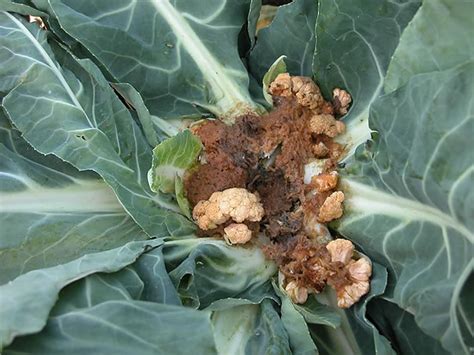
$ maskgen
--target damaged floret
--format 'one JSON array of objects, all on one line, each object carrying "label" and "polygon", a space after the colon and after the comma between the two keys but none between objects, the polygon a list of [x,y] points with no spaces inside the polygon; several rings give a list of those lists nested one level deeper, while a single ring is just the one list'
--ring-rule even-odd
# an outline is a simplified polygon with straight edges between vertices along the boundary
[{"label": "damaged floret", "polygon": [[340,218],[343,214],[343,209],[344,193],[340,191],[334,192],[325,200],[320,209],[318,217],[318,221],[321,223],[327,223],[335,219]]},{"label": "damaged floret", "polygon": [[327,114],[319,114],[311,117],[310,124],[310,128],[313,133],[318,134],[323,134],[329,137],[333,138],[341,134],[345,131],[345,124],[341,121],[336,120],[333,115]]},{"label": "damaged floret", "polygon": [[348,111],[349,106],[352,101],[351,95],[346,91],[342,89],[338,88],[337,88],[333,90],[333,99],[336,113],[340,115],[345,115]]},{"label": "damaged floret", "polygon": [[274,96],[276,96],[289,97],[293,95],[292,90],[292,81],[291,76],[287,73],[280,73],[270,85],[268,89],[269,93]]},{"label": "damaged floret", "polygon": [[231,219],[236,222],[240,223],[246,220],[253,222],[257,222],[261,220],[264,214],[264,210],[259,197],[243,188],[232,188],[219,192],[214,192],[208,200],[199,202],[194,208],[193,213],[193,217],[196,221],[200,229],[205,230],[213,229]]},{"label": "damaged floret", "polygon": [[347,281],[342,284],[335,285],[338,307],[343,308],[347,308],[351,306],[359,300],[364,295],[368,292],[370,287],[369,281],[372,271],[371,263],[363,257],[357,260],[352,259],[354,252],[354,244],[348,240],[342,239],[336,239],[336,240],[329,242],[326,247],[330,253],[332,262],[338,262],[344,264],[347,272]]},{"label": "damaged floret", "polygon": [[[287,282],[284,290],[294,303],[305,303],[309,293],[321,293],[328,284],[335,289],[336,293],[338,306],[342,308],[350,307],[369,291],[370,286],[369,281],[372,270],[370,262],[364,258],[359,258],[351,241],[343,239],[333,240],[326,244],[319,243],[302,235],[294,238],[283,250],[283,254],[275,259],[279,264],[281,283]],[[269,247],[266,251],[271,253],[273,249]]]},{"label": "damaged floret", "polygon": [[352,242],[348,240],[339,238],[330,242],[326,246],[331,256],[331,262],[341,262],[344,264],[348,264],[351,259],[353,255],[354,250],[354,246]]},{"label": "damaged floret", "polygon": [[226,125],[218,120],[207,122],[193,131],[202,141],[207,164],[201,164],[185,181],[187,196],[194,207],[193,216],[200,229],[199,235],[222,236],[229,245],[245,244],[250,241],[254,234],[262,230],[268,238],[268,244],[262,237],[259,244],[267,258],[275,261],[279,268],[279,285],[295,304],[306,303],[309,294],[322,292],[328,286],[335,290],[339,307],[347,308],[359,300],[361,296],[368,292],[371,269],[370,260],[359,257],[350,241],[341,239],[334,240],[326,224],[343,216],[344,193],[337,190],[339,179],[337,171],[338,163],[346,147],[334,139],[345,132],[345,124],[338,119],[348,111],[352,98],[346,90],[334,89],[332,102],[324,100],[320,89],[311,78],[281,73],[268,87],[268,92],[272,95],[274,106],[272,111],[265,115],[259,116],[250,114],[237,117],[233,125]]},{"label": "damaged floret", "polygon": [[286,285],[285,290],[290,299],[296,304],[304,304],[307,300],[308,296],[308,292],[307,288],[300,286],[299,287],[295,281],[291,281]]},{"label": "damaged floret", "polygon": [[252,232],[247,225],[240,223],[234,223],[224,228],[224,238],[228,244],[232,245],[235,244],[244,244],[248,242],[252,237]]},{"label": "damaged floret", "polygon": [[295,96],[299,104],[312,110],[313,110],[323,105],[324,99],[318,86],[308,77],[296,76],[291,77],[288,73],[280,73],[270,85],[268,90],[271,95],[275,96],[288,97]]},{"label": "damaged floret", "polygon": [[311,78],[299,76],[294,76],[296,77],[292,77],[292,83],[293,85],[292,90],[296,97],[299,104],[302,106],[308,107],[312,110],[322,105],[324,101],[321,92],[319,88],[311,79]]},{"label": "damaged floret", "polygon": [[336,171],[332,171],[328,173],[322,173],[312,177],[311,184],[318,192],[326,192],[335,189],[338,183],[338,178],[339,180],[338,174]]},{"label": "damaged floret", "polygon": [[369,281],[372,271],[371,264],[365,258],[361,258],[356,261],[351,261],[347,267],[349,275],[350,283],[336,290],[338,305],[341,308],[347,308],[359,301],[359,299],[369,291],[370,285]]}]

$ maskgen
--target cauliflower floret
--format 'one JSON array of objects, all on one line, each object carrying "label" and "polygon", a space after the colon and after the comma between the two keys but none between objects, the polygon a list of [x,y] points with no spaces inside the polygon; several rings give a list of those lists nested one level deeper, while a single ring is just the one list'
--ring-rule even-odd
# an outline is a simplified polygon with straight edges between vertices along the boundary
[{"label": "cauliflower floret", "polygon": [[333,100],[336,108],[336,112],[340,115],[344,115],[348,112],[348,108],[352,100],[351,95],[346,91],[342,89],[337,88],[333,90]]},{"label": "cauliflower floret", "polygon": [[228,244],[232,245],[233,244],[244,244],[248,242],[252,237],[252,233],[250,229],[244,224],[238,223],[234,223],[224,228],[224,238]]},{"label": "cauliflower floret", "polygon": [[292,78],[292,90],[296,97],[299,104],[313,110],[319,107],[324,103],[324,99],[319,88],[309,77],[296,76]]},{"label": "cauliflower floret", "polygon": [[280,73],[270,85],[268,89],[268,91],[271,95],[276,96],[280,96],[287,97],[292,96],[292,81],[290,75],[287,73]]},{"label": "cauliflower floret", "polygon": [[308,292],[307,288],[298,286],[296,282],[295,281],[291,281],[286,285],[285,290],[287,294],[294,303],[298,304],[302,304],[306,302],[308,297]]},{"label": "cauliflower floret", "polygon": [[320,209],[318,217],[318,221],[321,223],[327,223],[335,219],[340,218],[343,214],[343,206],[342,204],[344,200],[344,193],[340,191],[336,191],[331,194],[324,202]]},{"label": "cauliflower floret", "polygon": [[338,173],[335,171],[333,171],[329,173],[323,173],[312,177],[311,185],[315,187],[318,192],[326,192],[332,190],[337,186],[338,182]]},{"label": "cauliflower floret", "polygon": [[370,286],[369,281],[372,271],[372,267],[370,263],[367,259],[363,258],[356,260],[352,259],[354,252],[354,246],[351,241],[343,239],[337,239],[330,242],[326,245],[326,249],[330,252],[332,262],[340,262],[346,265],[345,268],[348,274],[348,281],[342,285],[338,284],[334,285],[336,292],[338,304],[339,308],[348,308],[358,301],[364,295],[369,291]]},{"label": "cauliflower floret", "polygon": [[371,264],[364,257],[356,261],[352,260],[347,267],[351,281],[353,281],[349,284],[344,286],[336,291],[339,308],[347,308],[359,301],[359,299],[369,291],[370,287],[369,279],[372,272]]},{"label": "cauliflower floret", "polygon": [[245,220],[256,222],[261,220],[264,214],[264,210],[259,197],[243,188],[230,188],[219,193],[219,192],[212,194],[210,200],[212,202],[217,202],[220,210],[223,214],[227,215],[235,221],[239,223]]},{"label": "cauliflower floret", "polygon": [[338,238],[328,243],[326,246],[331,256],[331,262],[341,262],[344,264],[348,264],[352,257],[354,250],[354,246],[352,242],[348,240],[344,239],[340,239]]},{"label": "cauliflower floret", "polygon": [[217,225],[224,223],[228,220],[228,216],[224,215],[220,209],[217,203],[213,203],[209,201],[201,201],[193,208],[193,218],[197,223],[200,229],[205,230],[213,229],[217,227]]},{"label": "cauliflower floret", "polygon": [[336,120],[333,115],[327,114],[318,114],[311,117],[310,122],[310,129],[313,133],[320,134],[324,134],[329,137],[333,138],[345,131],[345,124],[341,121]]},{"label": "cauliflower floret", "polygon": [[313,110],[323,105],[324,101],[319,87],[308,77],[296,76],[291,77],[288,73],[280,73],[270,85],[268,90],[271,95],[286,97],[295,96],[299,104],[312,110]]},{"label": "cauliflower floret", "polygon": [[355,281],[368,281],[371,275],[372,271],[372,267],[368,260],[364,258],[359,258],[361,259],[351,261],[347,267],[351,278]]},{"label": "cauliflower floret", "polygon": [[338,307],[343,308],[349,308],[354,304],[359,301],[359,299],[369,291],[370,287],[369,282],[359,282],[344,286],[342,289],[337,292],[337,301]]},{"label": "cauliflower floret", "polygon": [[193,217],[196,221],[200,229],[207,230],[215,228],[219,225],[224,223],[230,219],[240,223],[246,220],[254,222],[260,221],[265,213],[262,205],[258,196],[242,188],[232,188],[219,192],[214,192],[208,201],[200,201],[195,207],[193,211]]}]

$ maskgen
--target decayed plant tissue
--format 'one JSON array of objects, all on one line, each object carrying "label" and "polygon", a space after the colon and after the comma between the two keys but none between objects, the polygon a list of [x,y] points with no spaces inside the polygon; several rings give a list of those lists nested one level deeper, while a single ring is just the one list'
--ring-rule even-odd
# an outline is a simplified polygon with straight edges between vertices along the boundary
[{"label": "decayed plant tissue", "polygon": [[[270,83],[268,91],[273,97],[274,109],[263,116],[249,114],[237,117],[233,126],[217,121],[202,121],[190,129],[202,141],[203,149],[199,164],[185,174],[184,179],[185,192],[193,207],[193,217],[200,229],[200,235],[222,237],[230,244],[245,244],[261,232],[270,239],[262,247],[267,257],[275,261],[284,277],[282,286],[295,303],[305,303],[308,294],[321,292],[325,285],[331,285],[337,291],[338,305],[344,308],[350,307],[368,292],[371,269],[370,261],[365,258],[351,260],[355,248],[350,241],[345,241],[350,250],[348,259],[342,262],[334,252],[333,244],[344,240],[338,239],[332,242],[325,224],[343,216],[344,193],[338,188],[337,164],[344,151],[344,146],[333,140],[345,131],[345,124],[339,119],[347,112],[352,97],[344,90],[335,88],[332,102],[325,101],[319,88],[310,78],[281,73]],[[320,170],[305,184],[305,166],[312,162],[320,165]],[[315,230],[315,225],[321,225],[315,232],[307,233],[308,228]],[[354,272],[363,268],[364,272]]]}]

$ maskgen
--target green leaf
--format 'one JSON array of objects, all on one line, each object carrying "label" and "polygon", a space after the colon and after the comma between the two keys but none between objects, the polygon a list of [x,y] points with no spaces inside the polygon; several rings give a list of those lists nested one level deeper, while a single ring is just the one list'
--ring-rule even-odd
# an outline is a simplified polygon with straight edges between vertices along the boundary
[{"label": "green leaf", "polygon": [[12,345],[5,349],[5,354],[13,354],[25,352],[36,354],[57,354],[64,353],[81,354],[91,350],[95,353],[110,354],[110,353],[127,354],[138,351],[145,354],[174,354],[189,353],[190,349],[199,353],[215,353],[214,342],[210,319],[210,312],[196,311],[187,308],[173,306],[180,305],[178,296],[166,272],[160,246],[141,255],[135,262],[126,268],[113,273],[95,273],[71,284],[61,291],[57,302],[50,314],[46,327],[36,335],[20,337],[15,340]]},{"label": "green leaf", "polygon": [[43,156],[32,149],[20,136],[18,131],[11,127],[5,116],[0,110],[0,194],[0,222],[2,229],[0,236],[0,261],[2,268],[0,275],[0,285],[30,270],[50,267],[70,261],[89,253],[115,248],[135,239],[147,240],[147,236],[127,214],[110,188],[94,174],[89,172],[80,172],[71,166],[52,156]]},{"label": "green leaf", "polygon": [[390,92],[407,83],[410,77],[416,74],[445,70],[462,64],[474,58],[474,45],[471,37],[467,31],[472,28],[472,15],[474,11],[474,3],[470,1],[431,0],[423,2],[422,6],[401,36],[400,43],[396,50],[390,63],[385,81],[385,91]]},{"label": "green leaf", "polygon": [[263,95],[265,99],[269,104],[273,106],[273,101],[272,97],[268,92],[269,85],[273,82],[278,75],[282,73],[286,73],[287,71],[286,63],[285,62],[286,56],[282,55],[273,63],[265,74],[262,81],[263,85],[262,84],[263,90]]},{"label": "green leaf", "polygon": [[85,309],[73,311],[52,318],[42,333],[20,339],[5,351],[5,355],[22,353],[39,354],[75,354],[80,355],[90,352],[98,354],[119,354],[128,355],[133,353],[148,354],[188,354],[194,352],[198,354],[216,354],[210,319],[210,312],[198,311],[182,307],[141,301],[125,300],[118,301],[107,301]]},{"label": "green leaf", "polygon": [[142,98],[138,92],[130,84],[122,83],[113,83],[112,86],[135,110],[137,114],[140,123],[145,136],[148,142],[152,146],[156,146],[158,142],[157,134],[154,128],[151,116]]},{"label": "green leaf", "polygon": [[185,191],[183,181],[181,177],[176,177],[175,180],[175,191],[176,199],[181,211],[184,215],[190,219],[192,218],[191,215],[191,211],[190,213],[191,208],[190,204],[185,195]]},{"label": "green leaf", "polygon": [[133,262],[146,248],[159,246],[162,242],[157,240],[131,242],[122,247],[99,253],[92,253],[65,264],[46,269],[32,271],[20,276],[13,281],[0,287],[0,326],[0,347],[10,344],[14,338],[20,335],[32,334],[41,330],[45,325],[50,311],[54,305],[61,289],[78,279],[97,272],[114,272]]},{"label": "green leaf", "polygon": [[32,7],[23,1],[4,0],[0,0],[0,11],[9,11],[18,13],[23,15],[40,16],[38,17],[47,16],[47,14]]},{"label": "green leaf", "polygon": [[314,32],[317,10],[317,0],[296,0],[291,3],[286,5],[280,6],[274,19],[270,26],[259,31],[255,47],[251,52],[249,58],[249,72],[261,83],[265,74],[274,62],[283,55],[286,56],[285,61],[289,73],[293,75],[302,75],[311,76],[312,72],[311,68],[312,64],[315,42]]},{"label": "green leaf", "polygon": [[384,77],[392,55],[400,40],[401,33],[415,13],[419,5],[419,1],[403,0],[320,0],[316,29],[316,49],[314,55],[313,69],[314,75],[324,94],[329,98],[333,89],[337,87],[347,90],[352,96],[353,102],[350,110],[344,118],[347,124],[347,129],[345,134],[338,137],[338,141],[347,145],[348,155],[352,154],[358,145],[368,140],[371,132],[368,123],[368,118],[370,106],[382,92]]},{"label": "green leaf", "polygon": [[276,298],[273,293],[270,281],[276,270],[275,265],[266,259],[260,249],[251,247],[246,248],[227,245],[223,240],[190,237],[192,238],[166,242],[164,253],[167,269],[174,284],[180,295],[183,304],[198,308],[221,309],[242,304],[259,303],[265,298]]},{"label": "green leaf", "polygon": [[114,191],[127,212],[151,235],[162,235],[188,233],[193,227],[188,221],[170,210],[178,210],[175,205],[162,196],[154,194],[147,188],[146,172],[150,165],[151,151],[140,131],[127,110],[114,93],[101,73],[91,61],[76,59],[54,42],[48,43],[45,32],[8,13],[0,13],[0,42],[2,46],[0,52],[0,75],[8,79],[0,82],[0,91],[7,93],[2,102],[9,118],[21,132],[25,139],[43,154],[53,154],[70,163],[80,170],[92,170],[97,172]]},{"label": "green leaf", "polygon": [[277,355],[290,354],[288,339],[283,323],[275,309],[274,309],[270,300],[264,300],[260,305],[250,304],[213,312],[212,317],[212,322],[214,329],[214,337],[216,341],[216,346],[219,354],[272,354]]},{"label": "green leaf", "polygon": [[385,297],[411,313],[422,330],[440,341],[447,350],[456,353],[468,352],[464,338],[467,326],[458,313],[460,306],[460,293],[473,268],[474,242],[473,228],[474,198],[472,187],[474,175],[474,156],[465,152],[472,143],[472,132],[474,128],[474,82],[474,62],[465,65],[448,70],[413,76],[406,85],[391,93],[381,97],[373,104],[370,116],[371,128],[379,132],[373,144],[365,151],[360,151],[355,162],[347,166],[345,183],[347,195],[345,215],[337,228],[339,232],[356,242],[371,259],[386,266],[390,274],[390,280]]},{"label": "green leaf", "polygon": [[247,30],[250,42],[250,48],[252,48],[255,44],[257,28],[258,20],[260,16],[262,8],[262,0],[251,0],[250,2],[250,6],[248,15],[247,20]]},{"label": "green leaf", "polygon": [[62,28],[86,47],[104,65],[117,81],[130,83],[141,93],[152,114],[162,117],[174,117],[199,113],[195,106],[212,112],[218,117],[232,117],[242,112],[259,110],[248,95],[248,77],[238,55],[237,44],[238,35],[247,18],[249,7],[249,1],[230,2],[223,0],[214,0],[206,6],[193,2],[184,2],[172,3],[167,0],[98,2],[93,7],[88,0],[51,0],[49,3],[52,11],[51,15],[57,18]]},{"label": "green leaf", "polygon": [[197,163],[197,159],[202,149],[202,145],[199,138],[193,135],[188,129],[179,133],[175,136],[165,140],[153,149],[153,159],[151,168],[148,177],[151,190],[155,192],[171,193],[175,193],[175,182],[176,178],[182,178],[186,170],[190,168]]},{"label": "green leaf", "polygon": [[392,339],[392,344],[399,354],[413,355],[422,354],[431,354],[435,355],[442,354],[449,354],[441,346],[439,342],[422,332],[415,321],[413,315],[401,309],[392,303],[378,298],[369,304],[368,311],[371,319],[380,331],[388,338]]},{"label": "green leaf", "polygon": [[326,325],[331,327],[336,328],[340,325],[341,319],[340,315],[336,312],[334,308],[328,306],[318,302],[314,295],[310,295],[307,301],[303,304],[293,304],[294,308],[302,315],[307,323],[311,324],[315,324]]},{"label": "green leaf", "polygon": [[290,346],[292,354],[317,354],[318,351],[312,339],[304,317],[297,309],[291,300],[281,288],[274,283],[273,286],[277,294],[281,301],[281,318],[284,326],[288,334]]},{"label": "green leaf", "polygon": [[141,255],[139,258],[131,267],[142,281],[143,285],[142,291],[139,299],[146,301],[176,305],[182,305],[178,294],[166,270],[164,258],[162,251],[163,247],[158,247]]}]

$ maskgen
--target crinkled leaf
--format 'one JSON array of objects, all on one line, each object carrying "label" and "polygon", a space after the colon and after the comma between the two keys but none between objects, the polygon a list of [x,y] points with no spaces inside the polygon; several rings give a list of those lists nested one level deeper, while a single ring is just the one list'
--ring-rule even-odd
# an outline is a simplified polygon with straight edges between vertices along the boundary
[{"label": "crinkled leaf", "polygon": [[317,10],[317,0],[295,0],[292,3],[279,7],[276,15],[270,26],[259,31],[255,47],[251,52],[249,56],[249,72],[261,83],[265,74],[274,62],[283,55],[287,57],[285,60],[289,73],[293,75],[302,75],[311,76],[312,72],[312,63],[315,43],[314,32]]},{"label": "crinkled leaf", "polygon": [[[276,270],[275,265],[266,259],[260,249],[252,247],[246,248],[226,245],[225,241],[205,238],[190,238],[177,241],[167,242],[164,251],[165,261],[172,280],[181,297],[183,304],[195,307],[205,308],[211,306],[212,309],[221,309],[229,305],[235,306],[240,304],[259,303],[265,298],[274,298],[270,280]],[[236,299],[236,302],[229,303],[228,298]]]},{"label": "crinkled leaf", "polygon": [[89,60],[80,60],[75,58],[62,48],[53,42],[48,44],[45,32],[8,13],[0,13],[0,41],[2,45],[0,52],[0,73],[5,79],[0,82],[0,91],[7,93],[2,103],[10,119],[21,132],[24,138],[39,151],[45,154],[54,154],[71,163],[80,170],[93,170],[100,174],[117,195],[123,206],[148,233],[157,235],[176,234],[190,231],[193,227],[183,218],[165,208],[177,209],[175,205],[148,190],[145,173],[150,165],[151,152],[144,138],[127,110],[114,93],[96,66]]},{"label": "crinkled leaf", "polygon": [[445,348],[455,353],[467,352],[464,336],[466,325],[457,312],[460,305],[460,290],[472,271],[474,212],[474,197],[472,186],[474,175],[474,156],[465,151],[471,145],[474,126],[474,81],[474,62],[450,70],[414,76],[400,89],[380,98],[373,104],[370,116],[371,128],[380,133],[368,150],[359,152],[356,162],[348,166],[346,212],[337,230],[360,245],[367,255],[388,268],[390,276],[386,297],[414,315],[417,323],[426,333],[441,341]]},{"label": "crinkled leaf", "polygon": [[158,247],[140,256],[137,261],[126,268],[110,274],[96,273],[73,283],[62,290],[57,303],[52,310],[46,327],[36,335],[17,338],[12,345],[6,348],[5,354],[14,354],[20,352],[58,354],[64,353],[81,354],[88,352],[107,354],[130,354],[138,351],[142,354],[184,354],[194,350],[200,353],[215,353],[214,343],[209,312],[196,311],[171,305],[180,305],[178,296],[165,269],[161,248]]},{"label": "crinkled leaf", "polygon": [[0,261],[2,268],[0,275],[0,284],[10,281],[19,275],[34,269],[46,268],[67,262],[92,252],[116,248],[135,239],[147,239],[146,235],[125,211],[110,188],[94,174],[80,171],[52,156],[44,156],[36,152],[19,136],[19,132],[11,127],[5,116],[0,112],[0,219],[1,228],[0,239]]},{"label": "crinkled leaf", "polygon": [[314,75],[324,94],[329,98],[335,86],[349,91],[353,99],[353,103],[349,112],[343,119],[348,123],[346,133],[337,139],[348,145],[349,156],[358,145],[370,138],[370,130],[368,126],[368,115],[370,106],[381,93],[383,87],[384,77],[392,55],[399,42],[402,31],[413,16],[419,5],[419,1],[407,0],[320,0],[316,28],[316,46],[313,65]]},{"label": "crinkled leaf", "polygon": [[0,287],[0,326],[0,346],[9,345],[16,336],[30,334],[40,331],[45,325],[50,311],[54,305],[61,289],[76,280],[97,272],[114,272],[133,262],[146,248],[155,247],[161,244],[161,240],[152,240],[148,241],[138,241],[129,243],[122,247],[102,252],[89,254],[68,263],[50,268],[32,271],[20,276],[13,281]]},{"label": "crinkled leaf", "polygon": [[171,2],[167,0],[96,2],[93,7],[88,0],[49,0],[51,14],[56,17],[63,29],[86,47],[108,70],[118,81],[132,84],[142,95],[152,114],[164,117],[174,117],[198,113],[197,105],[200,109],[209,110],[219,117],[232,116],[240,112],[257,109],[248,94],[248,77],[238,55],[237,44],[238,35],[248,16],[249,1],[235,1],[215,0],[205,6],[198,2]]},{"label": "crinkled leaf", "polygon": [[147,301],[176,305],[181,305],[179,296],[167,272],[161,246],[145,253],[130,267],[143,282],[143,289],[139,299]]},{"label": "crinkled leaf", "polygon": [[196,164],[199,155],[202,149],[202,145],[200,139],[188,130],[186,130],[173,137],[169,138],[162,142],[153,149],[153,158],[151,167],[148,178],[151,190],[156,192],[160,191],[166,193],[175,193],[175,182],[176,178],[182,178],[186,170]]}]

